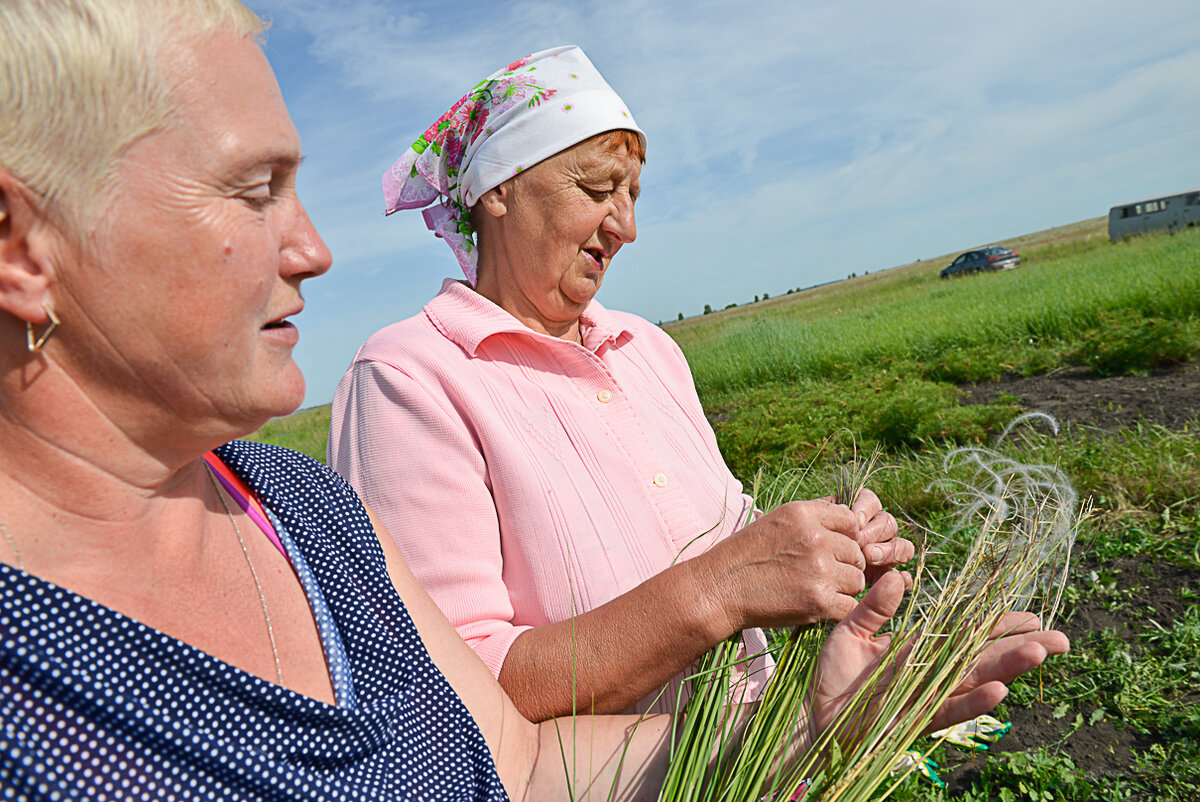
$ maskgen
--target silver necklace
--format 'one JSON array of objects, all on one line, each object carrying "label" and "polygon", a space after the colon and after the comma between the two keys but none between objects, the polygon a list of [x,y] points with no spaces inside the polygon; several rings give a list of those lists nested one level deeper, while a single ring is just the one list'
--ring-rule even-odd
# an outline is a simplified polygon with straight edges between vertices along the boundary
[{"label": "silver necklace", "polygon": [[263,589],[230,505],[212,472],[206,466],[206,472],[224,506],[252,576],[256,588],[265,622],[274,660],[277,682],[280,686],[284,685],[277,646]]},{"label": "silver necklace", "polygon": [[0,532],[7,544],[13,552],[16,558],[16,564],[18,569],[24,571],[25,567],[22,554],[2,521],[0,521]]}]

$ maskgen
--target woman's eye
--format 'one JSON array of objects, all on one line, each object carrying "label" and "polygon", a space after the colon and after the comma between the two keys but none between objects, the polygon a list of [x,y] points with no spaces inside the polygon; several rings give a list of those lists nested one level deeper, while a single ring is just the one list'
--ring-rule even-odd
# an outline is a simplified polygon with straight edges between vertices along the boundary
[{"label": "woman's eye", "polygon": [[276,198],[269,183],[264,183],[250,188],[239,196],[252,207],[261,209],[267,206],[276,200]]}]

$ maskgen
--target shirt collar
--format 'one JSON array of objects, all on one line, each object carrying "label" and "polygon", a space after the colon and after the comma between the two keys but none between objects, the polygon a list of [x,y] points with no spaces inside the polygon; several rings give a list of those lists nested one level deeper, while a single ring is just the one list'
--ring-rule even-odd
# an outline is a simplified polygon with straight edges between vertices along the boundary
[{"label": "shirt collar", "polygon": [[[506,311],[472,289],[466,282],[447,278],[443,283],[441,290],[424,308],[424,313],[441,333],[473,356],[483,341],[495,335],[508,334],[568,344],[561,340],[533,331]],[[625,315],[617,315],[603,307],[598,301],[592,300],[580,318],[584,326],[585,347],[595,353],[603,343],[614,344],[623,336],[633,336],[636,332],[635,319]]]}]

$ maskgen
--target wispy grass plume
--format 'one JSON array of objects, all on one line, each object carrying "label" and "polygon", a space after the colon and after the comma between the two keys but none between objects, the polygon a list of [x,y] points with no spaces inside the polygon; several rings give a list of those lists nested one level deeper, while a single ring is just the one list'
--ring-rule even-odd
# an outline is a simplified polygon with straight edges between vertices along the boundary
[{"label": "wispy grass plume", "polygon": [[[693,683],[693,691],[683,715],[688,732],[672,756],[671,774],[681,779],[664,789],[661,800],[788,800],[807,782],[806,800],[865,800],[886,797],[902,780],[889,774],[897,759],[928,729],[936,712],[977,663],[1007,611],[1034,610],[1047,625],[1057,613],[1078,522],[1078,496],[1057,466],[1025,463],[1018,455],[1039,424],[1058,432],[1053,418],[1038,412],[1015,419],[992,448],[958,448],[945,455],[940,485],[949,492],[953,526],[917,557],[911,602],[892,623],[890,646],[874,670],[804,756],[794,760],[788,753],[803,727],[816,677],[816,657],[827,633],[824,627],[797,627],[786,634],[774,677],[746,724],[733,758],[712,759],[725,753],[735,717],[721,708],[728,704],[728,679]],[[875,455],[842,469],[836,479],[838,502],[850,503],[879,464]],[[762,510],[786,500],[787,488],[799,489],[801,474],[784,474],[759,497]],[[724,644],[706,658],[708,666],[724,666],[730,659]],[[716,721],[716,732],[704,731]]]}]

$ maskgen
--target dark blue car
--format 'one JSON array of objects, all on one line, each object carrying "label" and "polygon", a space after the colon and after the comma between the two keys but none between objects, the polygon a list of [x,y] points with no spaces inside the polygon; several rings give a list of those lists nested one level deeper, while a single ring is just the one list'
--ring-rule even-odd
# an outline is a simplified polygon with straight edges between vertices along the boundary
[{"label": "dark blue car", "polygon": [[1020,256],[1018,252],[1002,246],[991,246],[966,252],[957,257],[951,264],[940,271],[940,277],[944,279],[956,276],[985,271],[1012,269],[1020,265]]}]

